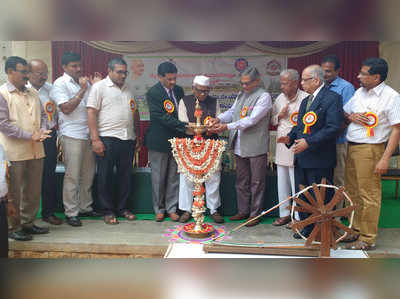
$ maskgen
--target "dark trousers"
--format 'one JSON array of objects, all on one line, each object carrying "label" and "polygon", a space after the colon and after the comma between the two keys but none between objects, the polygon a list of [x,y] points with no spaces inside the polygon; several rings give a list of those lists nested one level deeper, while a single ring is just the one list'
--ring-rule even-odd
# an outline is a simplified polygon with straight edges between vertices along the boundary
[{"label": "dark trousers", "polygon": [[[97,169],[97,183],[98,197],[100,209],[105,215],[120,215],[128,209],[126,207],[130,192],[130,183],[133,166],[133,160],[135,149],[136,141],[132,140],[123,140],[113,137],[99,137],[104,144],[105,150],[103,157],[96,155]],[[113,189],[115,189],[112,183],[113,182],[117,183],[118,195],[113,197]],[[114,166],[116,169],[116,173],[114,178]]]},{"label": "dark trousers", "polygon": [[5,200],[0,199],[0,258],[7,258],[8,256],[8,230],[7,213],[7,209]]},{"label": "dark trousers", "polygon": [[[296,193],[300,191],[299,184],[301,184],[306,187],[314,183],[318,184],[321,183],[322,178],[325,177],[327,180],[327,184],[332,184],[333,180],[333,168],[302,168],[295,165],[295,185]],[[331,200],[334,193],[334,189],[326,189],[325,204]],[[308,225],[303,229],[302,233],[306,236],[310,234],[314,227],[314,225]],[[300,221],[306,219],[310,214],[308,213],[299,212]],[[309,203],[305,196],[301,195],[301,199]],[[310,194],[315,198],[313,190],[309,190]]]},{"label": "dark trousers", "polygon": [[237,195],[238,213],[252,217],[258,216],[262,211],[264,203],[264,194],[266,186],[267,162],[267,153],[259,156],[243,158],[239,156],[235,155],[236,163],[236,189]]},{"label": "dark trousers", "polygon": [[55,171],[57,162],[57,148],[56,144],[57,136],[56,130],[53,128],[51,131],[51,138],[44,140],[43,144],[46,157],[44,159],[43,173],[42,186],[42,210],[41,212],[42,218],[46,218],[54,214],[57,204],[57,192],[56,188],[57,184]]}]

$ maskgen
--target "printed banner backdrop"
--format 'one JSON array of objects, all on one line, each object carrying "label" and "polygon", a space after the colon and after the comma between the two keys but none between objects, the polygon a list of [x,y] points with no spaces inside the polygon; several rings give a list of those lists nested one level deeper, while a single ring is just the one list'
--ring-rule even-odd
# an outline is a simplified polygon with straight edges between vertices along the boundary
[{"label": "printed banner backdrop", "polygon": [[262,55],[222,56],[188,56],[178,55],[174,56],[158,55],[150,55],[152,56],[140,55],[125,55],[124,58],[128,64],[129,75],[127,82],[135,96],[141,116],[141,120],[149,120],[149,112],[145,98],[145,94],[149,88],[158,82],[157,72],[157,68],[159,64],[165,61],[170,61],[176,65],[178,70],[177,84],[184,88],[185,94],[192,94],[192,83],[194,76],[201,74],[211,78],[212,90],[210,94],[218,99],[222,110],[223,111],[227,110],[233,103],[240,89],[240,72],[248,66],[255,66],[259,70],[264,87],[271,95],[274,99],[280,92],[279,74],[281,70],[287,68],[287,56],[274,57]]}]

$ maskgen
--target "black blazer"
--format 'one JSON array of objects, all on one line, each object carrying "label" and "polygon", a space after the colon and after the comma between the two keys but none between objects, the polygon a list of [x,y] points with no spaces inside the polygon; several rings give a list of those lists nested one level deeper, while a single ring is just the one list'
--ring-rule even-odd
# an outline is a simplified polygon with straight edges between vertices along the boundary
[{"label": "black blazer", "polygon": [[[295,155],[295,166],[303,168],[334,168],[336,165],[336,137],[340,133],[344,117],[341,96],[324,86],[319,92],[306,112],[307,98],[303,99],[299,109],[297,126],[293,127],[289,134],[290,142],[287,146],[290,147],[294,142],[294,140],[304,138],[307,142],[309,146],[305,151]],[[317,121],[314,125],[310,127],[310,134],[303,133],[305,125],[303,123],[303,116],[310,111],[316,112],[317,117]]]},{"label": "black blazer", "polygon": [[[174,110],[171,114],[167,112],[164,107],[164,101],[170,98],[160,82],[159,82],[150,88],[146,94],[146,99],[148,104],[150,115],[150,124],[145,136],[145,145],[151,150],[162,152],[171,152],[171,147],[168,139],[175,137],[185,137],[186,123],[182,122],[178,120],[178,108],[175,104],[173,99],[170,99],[174,106]],[[173,91],[177,101],[183,98],[184,92],[180,86],[174,85]]]}]

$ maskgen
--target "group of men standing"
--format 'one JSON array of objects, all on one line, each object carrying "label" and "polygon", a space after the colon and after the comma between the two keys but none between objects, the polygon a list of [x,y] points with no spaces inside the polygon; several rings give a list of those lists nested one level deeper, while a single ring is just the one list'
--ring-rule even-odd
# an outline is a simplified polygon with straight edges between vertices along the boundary
[{"label": "group of men standing", "polygon": [[[246,226],[257,226],[263,208],[266,185],[267,155],[269,151],[269,124],[277,125],[277,140],[276,161],[278,172],[278,193],[280,202],[299,190],[300,183],[306,186],[320,182],[323,177],[337,185],[344,185],[357,206],[354,228],[358,235],[348,237],[352,249],[369,249],[375,246],[381,199],[380,175],[386,171],[390,157],[400,140],[400,95],[384,83],[388,70],[386,62],[378,57],[365,60],[358,76],[361,86],[355,93],[352,85],[338,76],[340,64],[336,56],[330,55],[323,59],[321,65],[311,65],[304,69],[300,77],[296,70],[290,69],[282,71],[280,78],[282,92],[273,104],[270,94],[260,86],[260,74],[256,68],[250,66],[240,74],[241,91],[230,109],[221,113],[217,100],[209,95],[211,87],[210,78],[201,75],[194,78],[191,95],[184,95],[183,89],[176,84],[178,68],[171,62],[160,63],[157,70],[159,81],[146,94],[150,115],[150,124],[143,143],[148,147],[152,184],[152,198],[156,221],[161,222],[168,215],[172,221],[187,222],[191,216],[192,194],[193,186],[183,175],[179,176],[168,139],[193,135],[187,124],[195,121],[194,114],[196,99],[204,112],[201,121],[209,127],[203,138],[218,138],[218,133],[229,131],[229,148],[233,151],[236,162],[236,187],[238,211],[230,220],[250,219]],[[1,206],[9,202],[9,237],[18,240],[31,240],[33,234],[48,233],[49,229],[36,226],[34,222],[42,194],[42,219],[54,225],[62,224],[62,220],[55,216],[56,190],[55,173],[57,154],[57,130],[64,158],[65,172],[63,188],[63,200],[67,224],[81,227],[81,216],[103,216],[106,224],[118,224],[117,216],[132,220],[137,217],[127,209],[134,153],[142,146],[139,131],[139,112],[133,95],[125,83],[128,74],[126,61],[116,57],[108,63],[108,76],[104,79],[96,72],[92,78],[82,76],[80,55],[66,51],[61,62],[65,73],[52,84],[47,83],[48,68],[43,61],[35,59],[28,63],[22,58],[14,56],[7,59],[5,69],[9,81],[0,87],[0,142],[4,149],[9,165],[10,186],[8,199],[2,194]],[[221,204],[219,186],[221,173],[217,171],[206,183],[206,200],[212,219],[219,224],[225,221],[218,211]],[[93,211],[92,186],[97,163],[98,210]],[[275,225],[290,225],[289,211],[283,205]],[[115,174],[119,195],[114,197],[113,186],[109,182]],[[307,225],[301,233],[307,237],[313,228]],[[298,219],[306,219],[309,214],[299,213]],[[178,207],[184,212],[180,216],[177,211]],[[331,194],[327,194],[326,201],[331,200]],[[298,89],[299,80],[303,90]]]}]

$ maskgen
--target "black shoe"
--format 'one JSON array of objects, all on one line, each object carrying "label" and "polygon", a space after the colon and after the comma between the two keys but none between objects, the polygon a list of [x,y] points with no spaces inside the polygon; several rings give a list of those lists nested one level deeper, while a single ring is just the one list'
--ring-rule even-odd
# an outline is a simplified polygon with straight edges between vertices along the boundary
[{"label": "black shoe", "polygon": [[[296,233],[293,234],[293,238],[298,239],[303,239],[300,234],[296,232]],[[301,231],[301,234],[306,238],[310,237],[309,236],[309,234],[308,234],[303,231]]]},{"label": "black shoe", "polygon": [[66,215],[66,222],[70,225],[76,227],[82,226],[82,224],[80,220],[77,216],[67,217]]},{"label": "black shoe", "polygon": [[80,212],[78,215],[78,217],[102,217],[103,215],[103,213],[101,213],[94,211],[90,211],[88,212]]},{"label": "black shoe", "polygon": [[24,233],[33,235],[36,234],[45,234],[49,233],[49,228],[45,228],[39,227],[35,225],[33,225],[29,227],[23,227],[22,230]]},{"label": "black shoe", "polygon": [[20,241],[29,241],[33,239],[33,236],[24,232],[25,231],[21,230],[19,231],[13,232],[8,234],[8,237],[15,240]]}]

